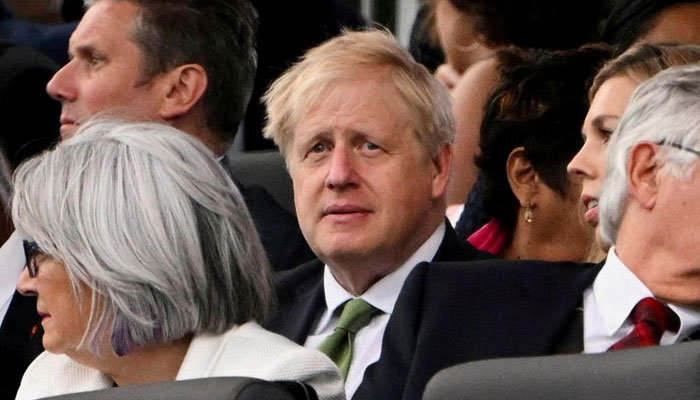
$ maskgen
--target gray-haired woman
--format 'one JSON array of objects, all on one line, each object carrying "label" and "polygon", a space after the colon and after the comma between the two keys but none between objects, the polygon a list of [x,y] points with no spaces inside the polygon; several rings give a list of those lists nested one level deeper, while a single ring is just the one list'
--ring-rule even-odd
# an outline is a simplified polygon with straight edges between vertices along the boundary
[{"label": "gray-haired woman", "polygon": [[18,393],[18,400],[139,383],[217,376],[249,376],[270,380],[302,380],[314,387],[321,398],[344,399],[342,379],[331,361],[319,352],[299,346],[258,326],[255,322],[265,318],[274,304],[268,264],[257,234],[241,196],[210,151],[194,139],[168,126],[150,123],[132,123],[112,120],[90,122],[73,138],[21,165],[15,174],[12,214],[16,228],[28,239],[25,243],[27,263],[17,287],[23,294],[37,296],[37,309],[42,318],[44,352],[28,367]]}]

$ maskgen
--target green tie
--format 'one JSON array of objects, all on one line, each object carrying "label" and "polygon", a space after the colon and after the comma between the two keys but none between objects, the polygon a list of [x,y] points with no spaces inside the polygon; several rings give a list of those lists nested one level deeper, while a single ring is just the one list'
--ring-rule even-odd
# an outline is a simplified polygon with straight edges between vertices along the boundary
[{"label": "green tie", "polygon": [[382,312],[360,298],[356,298],[345,303],[340,318],[338,325],[335,329],[320,345],[318,349],[330,357],[336,364],[340,370],[344,379],[346,379],[352,358],[352,346],[355,334],[363,327],[367,325],[372,318]]}]

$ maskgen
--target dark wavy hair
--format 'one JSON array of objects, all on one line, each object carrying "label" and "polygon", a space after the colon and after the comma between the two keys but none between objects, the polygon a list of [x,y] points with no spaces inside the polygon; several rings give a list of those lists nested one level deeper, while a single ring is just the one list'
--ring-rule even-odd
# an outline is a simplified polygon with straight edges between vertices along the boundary
[{"label": "dark wavy hair", "polygon": [[618,1],[615,7],[611,10],[601,35],[601,40],[614,46],[615,54],[620,54],[630,47],[634,43],[651,29],[656,16],[667,8],[677,5],[686,4],[699,3],[700,0],[626,0],[622,1]]},{"label": "dark wavy hair", "polygon": [[528,48],[563,49],[576,48],[597,38],[597,31],[603,8],[603,0],[578,1],[544,0],[449,0],[454,7],[468,15],[473,24],[475,32],[482,35],[488,46],[511,45]]},{"label": "dark wavy hair", "polygon": [[565,167],[584,143],[580,131],[588,106],[588,89],[598,69],[611,55],[611,47],[601,44],[583,46],[578,49],[561,51],[506,49],[497,53],[500,66],[501,81],[491,94],[486,104],[481,128],[480,151],[475,160],[479,170],[483,191],[484,210],[489,217],[498,219],[504,228],[513,229],[520,205],[509,184],[506,169],[507,158],[516,147],[524,147],[524,154],[544,183],[562,197],[566,197],[569,181]]}]

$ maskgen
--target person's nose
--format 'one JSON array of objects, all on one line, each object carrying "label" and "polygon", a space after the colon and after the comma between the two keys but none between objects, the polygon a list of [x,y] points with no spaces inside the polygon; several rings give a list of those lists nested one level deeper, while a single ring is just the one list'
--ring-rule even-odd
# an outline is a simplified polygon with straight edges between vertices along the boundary
[{"label": "person's nose", "polygon": [[47,93],[53,98],[61,102],[67,101],[69,102],[74,101],[77,97],[77,90],[73,81],[73,61],[71,61],[57,71],[47,84],[46,89]]},{"label": "person's nose", "polygon": [[330,160],[329,168],[326,179],[326,185],[329,189],[336,190],[340,190],[357,184],[355,165],[356,160],[352,154],[343,146],[336,146],[333,150]]},{"label": "person's nose", "polygon": [[30,277],[27,267],[24,267],[20,275],[17,285],[17,289],[22,295],[27,296],[36,296],[37,294],[35,283],[35,278]]},{"label": "person's nose", "polygon": [[588,160],[590,150],[585,142],[583,146],[579,151],[572,159],[567,166],[567,171],[572,179],[581,180],[584,178],[591,178],[591,171],[590,166]]}]

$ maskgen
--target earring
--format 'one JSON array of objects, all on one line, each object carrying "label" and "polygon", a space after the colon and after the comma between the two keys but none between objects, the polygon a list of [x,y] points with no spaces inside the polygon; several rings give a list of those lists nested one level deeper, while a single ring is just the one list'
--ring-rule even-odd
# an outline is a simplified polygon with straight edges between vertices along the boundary
[{"label": "earring", "polygon": [[524,218],[527,223],[531,223],[533,222],[533,218],[532,205],[530,201],[528,201],[525,206]]}]

